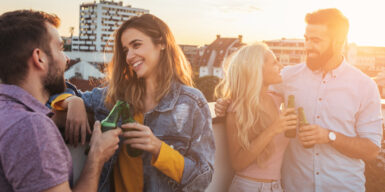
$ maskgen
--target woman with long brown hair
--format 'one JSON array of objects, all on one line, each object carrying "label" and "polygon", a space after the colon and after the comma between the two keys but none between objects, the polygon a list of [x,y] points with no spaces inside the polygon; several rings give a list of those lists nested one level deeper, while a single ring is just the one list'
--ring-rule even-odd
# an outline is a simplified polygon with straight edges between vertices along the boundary
[{"label": "woman with long brown hair", "polygon": [[[125,191],[133,185],[140,185],[140,180],[144,181],[142,191],[169,191],[184,190],[203,191],[211,181],[214,148],[210,114],[206,100],[200,92],[192,87],[191,68],[183,53],[177,44],[168,26],[161,20],[153,15],[147,14],[132,18],[121,25],[115,34],[114,55],[109,67],[110,80],[105,103],[111,106],[118,100],[123,100],[133,106],[137,123],[122,124],[122,129],[134,129],[124,133],[125,143],[134,148],[146,151],[143,155],[136,158],[127,156],[124,144],[118,156],[118,160],[114,167],[114,185],[116,190]],[[136,176],[137,182],[131,182],[135,177],[125,177],[129,171],[139,172],[143,171],[143,178]]]}]

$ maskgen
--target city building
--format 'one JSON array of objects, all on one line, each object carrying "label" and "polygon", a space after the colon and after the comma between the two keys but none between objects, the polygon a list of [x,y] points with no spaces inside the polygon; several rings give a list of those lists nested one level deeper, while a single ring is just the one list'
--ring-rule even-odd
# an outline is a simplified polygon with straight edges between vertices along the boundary
[{"label": "city building", "polygon": [[262,42],[266,43],[276,56],[278,61],[285,66],[288,65],[294,65],[306,61],[305,46],[304,47],[305,40],[303,39],[287,39],[283,38],[278,40],[272,40],[264,41]]},{"label": "city building", "polygon": [[81,3],[79,11],[79,36],[72,38],[72,51],[99,52],[112,52],[113,43],[113,39],[112,37],[115,30],[125,21],[129,19],[134,16],[138,16],[144,14],[149,13],[149,10],[137,8],[134,8],[130,5],[123,5],[123,2],[117,2],[105,0],[100,0],[99,4],[95,1],[92,3]]},{"label": "city building", "polygon": [[198,53],[198,46],[196,45],[186,45],[180,44],[182,45],[179,45],[184,54],[186,58],[189,62],[191,65],[192,66],[198,65],[197,64],[197,57],[196,57]]},{"label": "city building", "polygon": [[224,38],[217,34],[217,38],[209,45],[199,52],[204,51],[198,62],[200,67],[199,77],[208,76],[216,76],[223,79],[223,71],[222,66],[225,58],[235,51],[244,45],[246,45],[242,41],[242,35],[239,35],[238,38]]},{"label": "city building", "polygon": [[350,44],[348,50],[348,58],[349,63],[361,69],[361,70],[372,71],[382,71],[385,67],[385,47],[362,46],[357,46],[356,44]]}]

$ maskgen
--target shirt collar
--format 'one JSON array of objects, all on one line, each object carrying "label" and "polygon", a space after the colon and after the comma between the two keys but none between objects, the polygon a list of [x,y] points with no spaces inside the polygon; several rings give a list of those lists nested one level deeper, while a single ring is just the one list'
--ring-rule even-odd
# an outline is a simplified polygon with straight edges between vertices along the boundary
[{"label": "shirt collar", "polygon": [[344,58],[341,64],[336,68],[331,71],[330,72],[331,76],[334,78],[335,78],[341,75],[348,64],[347,63],[346,59]]},{"label": "shirt collar", "polygon": [[51,110],[41,103],[29,93],[20,87],[15,85],[1,84],[0,85],[0,97],[5,97],[21,104],[25,106],[30,110],[36,112],[45,114],[48,116],[52,116],[52,114]]}]

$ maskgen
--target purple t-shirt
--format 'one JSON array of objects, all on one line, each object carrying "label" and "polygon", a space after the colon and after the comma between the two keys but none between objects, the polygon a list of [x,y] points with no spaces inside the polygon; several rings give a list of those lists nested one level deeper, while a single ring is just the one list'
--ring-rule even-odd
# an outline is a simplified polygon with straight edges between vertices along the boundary
[{"label": "purple t-shirt", "polygon": [[23,89],[17,86],[0,84],[0,191],[26,191],[31,192],[44,190],[65,182],[69,181],[72,168],[72,162],[70,154],[56,126],[48,116],[51,114],[50,110]]}]

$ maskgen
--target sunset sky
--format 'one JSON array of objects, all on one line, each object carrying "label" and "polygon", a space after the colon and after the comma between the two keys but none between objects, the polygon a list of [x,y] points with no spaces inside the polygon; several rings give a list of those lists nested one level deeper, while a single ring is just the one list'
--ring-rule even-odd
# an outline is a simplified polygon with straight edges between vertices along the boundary
[{"label": "sunset sky", "polygon": [[[351,0],[123,0],[124,5],[130,4],[134,7],[148,9],[152,13],[164,20],[171,28],[179,44],[189,44],[202,45],[211,43],[216,37],[216,33],[224,37],[236,37],[240,34],[242,34],[246,43],[251,43],[257,41],[285,38],[303,38],[305,27],[304,17],[306,13],[314,11],[321,8],[329,8],[334,7],[340,9],[348,18],[350,22],[349,42],[353,42],[359,45],[385,46],[385,26],[382,20],[385,18],[385,1],[379,0],[367,0],[363,1],[359,0],[355,1]],[[69,36],[69,30],[70,26],[75,26],[75,35],[78,35],[79,15],[79,5],[83,2],[94,2],[92,0],[0,0],[1,5],[0,9],[0,13],[17,9],[37,9],[57,14],[62,20],[62,24],[59,30],[60,34],[64,36]]]}]

